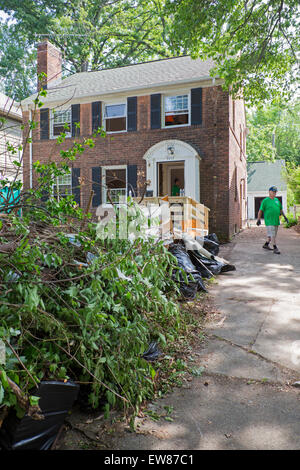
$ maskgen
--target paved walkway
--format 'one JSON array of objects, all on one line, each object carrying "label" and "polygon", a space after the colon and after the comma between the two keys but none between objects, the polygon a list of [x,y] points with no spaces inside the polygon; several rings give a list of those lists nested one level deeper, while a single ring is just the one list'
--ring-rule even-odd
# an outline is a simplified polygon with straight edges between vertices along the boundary
[{"label": "paved walkway", "polygon": [[[281,251],[280,256],[261,248],[265,240],[265,227],[252,227],[239,235],[233,243],[223,249],[223,257],[230,256],[230,261],[236,266],[237,270],[218,278],[218,285],[211,291],[222,314],[221,324],[214,323],[208,327],[208,331],[246,349],[254,352],[269,360],[264,363],[271,365],[271,361],[280,366],[284,366],[300,373],[300,237],[293,229],[289,230],[279,227],[278,245]],[[224,356],[224,370],[235,376],[248,376],[249,371],[241,366],[238,370],[234,370],[234,364],[228,364]],[[279,380],[281,376],[280,369],[266,371],[262,370],[267,378]],[[260,367],[250,372],[260,379]],[[242,349],[239,356],[242,360],[242,353]],[[214,348],[211,343],[210,349]],[[224,345],[225,349],[229,347]]]},{"label": "paved walkway", "polygon": [[300,236],[293,229],[287,230],[280,227],[278,240],[281,256],[262,249],[265,238],[265,227],[251,227],[235,237],[233,242],[222,247],[220,254],[236,266],[237,270],[218,276],[217,282],[210,291],[219,310],[207,325],[207,338],[195,352],[195,367],[204,366],[204,371],[200,377],[194,377],[188,386],[174,390],[170,395],[149,405],[149,409],[158,415],[166,415],[166,410],[173,410],[170,415],[173,421],[168,421],[163,418],[156,422],[149,419],[141,419],[137,421],[138,433],[115,433],[108,449],[132,450],[259,449],[300,449],[300,389],[291,385],[300,378]]}]

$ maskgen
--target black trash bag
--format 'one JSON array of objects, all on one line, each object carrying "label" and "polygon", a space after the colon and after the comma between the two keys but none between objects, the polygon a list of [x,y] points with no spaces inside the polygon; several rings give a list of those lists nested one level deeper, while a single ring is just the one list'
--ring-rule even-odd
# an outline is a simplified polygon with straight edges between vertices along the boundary
[{"label": "black trash bag", "polygon": [[188,251],[191,260],[199,273],[201,274],[202,278],[210,279],[213,275],[213,274],[209,268],[204,261],[211,261],[199,254],[199,252],[193,251]]},{"label": "black trash bag", "polygon": [[216,242],[214,243],[220,244],[220,243],[216,234],[215,233],[209,234],[203,238],[206,238],[210,240]]},{"label": "black trash bag", "polygon": [[[180,273],[180,291],[183,297],[191,299],[194,299],[198,290],[207,291],[203,283],[202,277],[200,273],[196,268],[190,258],[184,246],[180,244],[173,244],[169,246],[170,252],[175,256],[178,262],[178,266],[184,270],[188,277],[188,285],[183,278],[182,273]],[[173,279],[177,280],[175,273],[173,273]]]},{"label": "black trash bag", "polygon": [[230,264],[224,263],[223,265],[222,263],[221,273],[223,273],[231,271],[235,271],[236,269],[236,267],[235,266]]},{"label": "black trash bag", "polygon": [[40,383],[39,388],[33,394],[40,397],[39,404],[44,419],[40,420],[35,420],[26,414],[22,419],[17,418],[15,412],[12,410],[3,422],[0,431],[0,446],[5,450],[49,450],[53,444],[58,433],[64,421],[78,396],[79,389],[79,385],[72,382],[45,381]]},{"label": "black trash bag", "polygon": [[203,247],[215,256],[217,256],[219,252],[219,243],[216,235],[214,233],[203,237],[205,238],[204,239],[204,242]]},{"label": "black trash bag", "polygon": [[146,361],[151,362],[155,361],[156,360],[162,355],[162,352],[160,351],[156,342],[151,342],[148,347],[147,351],[144,352],[142,356]]},{"label": "black trash bag", "polygon": [[[217,275],[225,272],[232,271],[236,270],[235,266],[230,264],[224,263],[215,259],[211,260],[205,257],[198,251],[189,252],[194,264],[199,271],[203,277],[211,277],[211,275]],[[212,273],[210,274],[208,273],[208,269]]]}]

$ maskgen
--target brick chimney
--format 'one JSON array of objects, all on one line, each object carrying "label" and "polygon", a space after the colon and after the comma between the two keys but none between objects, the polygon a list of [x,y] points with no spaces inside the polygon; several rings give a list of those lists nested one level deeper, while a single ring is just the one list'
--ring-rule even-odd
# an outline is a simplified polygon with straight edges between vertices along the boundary
[{"label": "brick chimney", "polygon": [[43,72],[48,76],[42,81],[38,81],[38,90],[40,90],[42,86],[45,88],[56,81],[61,79],[62,75],[62,55],[59,49],[58,49],[46,39],[45,41],[38,44],[37,49],[37,75]]}]

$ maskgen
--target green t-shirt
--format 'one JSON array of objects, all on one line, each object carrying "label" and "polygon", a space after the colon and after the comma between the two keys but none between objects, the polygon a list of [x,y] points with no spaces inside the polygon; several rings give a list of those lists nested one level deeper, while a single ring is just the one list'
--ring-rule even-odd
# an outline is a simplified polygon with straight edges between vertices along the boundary
[{"label": "green t-shirt", "polygon": [[269,196],[262,201],[260,208],[260,210],[262,210],[264,214],[265,225],[268,226],[272,225],[275,226],[280,225],[280,221],[279,219],[280,213],[282,209],[282,206],[278,198],[271,199]]},{"label": "green t-shirt", "polygon": [[174,184],[172,187],[172,196],[179,196],[180,194],[180,187]]}]

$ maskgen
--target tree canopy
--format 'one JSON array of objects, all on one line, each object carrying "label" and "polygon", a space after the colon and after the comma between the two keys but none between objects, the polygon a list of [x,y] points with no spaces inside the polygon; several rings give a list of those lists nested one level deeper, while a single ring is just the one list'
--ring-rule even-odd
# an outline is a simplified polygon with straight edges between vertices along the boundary
[{"label": "tree canopy", "polygon": [[215,74],[223,78],[227,87],[231,86],[234,93],[242,92],[245,100],[254,104],[264,101],[290,97],[296,82],[297,53],[299,52],[299,37],[296,30],[299,25],[299,2],[294,0],[168,0],[169,10],[173,18],[172,31],[173,45],[177,44],[173,50],[177,53],[183,51],[192,55],[192,57],[213,58],[216,64]]},{"label": "tree canopy", "polygon": [[[62,51],[63,55],[65,73],[76,72],[126,65],[151,59],[165,57],[171,55],[167,33],[167,28],[169,20],[165,15],[164,0],[74,0],[70,1],[60,0],[25,0],[21,2],[17,0],[0,0],[0,10],[4,11],[12,22],[9,26],[2,24],[2,30],[6,29],[8,35],[12,29],[18,33],[10,43],[16,50],[23,49],[23,57],[28,59],[28,51],[35,52],[36,44],[47,37],[54,44]],[[5,62],[9,61],[9,53],[4,40],[0,39],[0,44],[2,51],[2,58],[6,57]],[[15,69],[12,61],[11,70],[20,72],[16,62]],[[3,80],[7,80],[3,71]],[[12,87],[8,86],[6,93]]]},{"label": "tree canopy", "polygon": [[247,140],[247,152],[248,160],[254,161],[278,159],[282,159],[294,165],[300,165],[300,126],[299,113],[300,101],[289,105],[267,105],[262,108],[253,110],[248,113],[247,122],[249,133]]},{"label": "tree canopy", "polygon": [[[272,100],[289,99],[296,88],[297,56],[299,52],[299,38],[297,31],[299,24],[299,8],[297,0],[84,0],[4,0],[0,0],[0,11],[5,12],[9,19],[9,24],[1,23],[0,47],[1,55],[0,72],[4,81],[6,94],[10,94],[12,77],[17,77],[19,82],[24,81],[22,77],[34,78],[33,72],[36,44],[47,37],[63,52],[65,74],[125,65],[170,56],[188,54],[193,57],[212,58],[216,65],[214,74],[224,79],[224,86],[236,95],[241,91],[246,102],[254,104]],[[23,97],[29,94],[25,86]],[[25,63],[25,69],[21,70],[20,63]],[[6,65],[9,75],[5,74]]]}]

